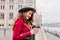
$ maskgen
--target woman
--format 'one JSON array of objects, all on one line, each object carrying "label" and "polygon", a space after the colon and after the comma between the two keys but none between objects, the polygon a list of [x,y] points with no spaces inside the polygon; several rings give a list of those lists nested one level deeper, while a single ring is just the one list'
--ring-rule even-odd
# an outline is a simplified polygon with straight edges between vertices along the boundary
[{"label": "woman", "polygon": [[27,37],[37,33],[38,31],[38,29],[32,29],[32,25],[34,21],[33,18],[33,16],[36,11],[35,9],[30,7],[25,7],[27,8],[23,8],[18,11],[19,15],[17,19],[14,24],[13,29],[13,39],[11,40],[25,40]]}]

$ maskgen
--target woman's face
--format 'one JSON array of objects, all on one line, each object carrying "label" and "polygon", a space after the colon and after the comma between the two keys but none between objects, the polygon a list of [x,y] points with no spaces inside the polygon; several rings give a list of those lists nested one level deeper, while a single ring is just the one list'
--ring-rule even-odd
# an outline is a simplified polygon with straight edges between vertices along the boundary
[{"label": "woman's face", "polygon": [[33,12],[31,11],[27,11],[29,12],[25,12],[23,15],[23,17],[27,20],[30,18]]}]

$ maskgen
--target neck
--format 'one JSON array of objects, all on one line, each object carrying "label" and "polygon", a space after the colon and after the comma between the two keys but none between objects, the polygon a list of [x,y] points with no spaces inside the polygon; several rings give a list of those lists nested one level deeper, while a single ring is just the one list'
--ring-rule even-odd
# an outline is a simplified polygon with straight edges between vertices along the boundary
[{"label": "neck", "polygon": [[24,17],[20,17],[26,22],[27,21]]}]

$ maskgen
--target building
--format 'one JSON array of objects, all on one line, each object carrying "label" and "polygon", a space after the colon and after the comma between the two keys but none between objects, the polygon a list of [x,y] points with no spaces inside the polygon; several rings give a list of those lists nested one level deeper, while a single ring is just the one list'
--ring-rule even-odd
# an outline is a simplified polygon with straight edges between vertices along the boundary
[{"label": "building", "polygon": [[0,28],[10,28],[12,23],[14,19],[17,15],[18,14],[18,10],[24,7],[34,7],[35,9],[35,0],[0,0]]},{"label": "building", "polygon": [[[12,36],[11,25],[13,22],[13,21],[18,14],[18,10],[24,7],[31,7],[35,8],[35,0],[0,0],[0,40],[11,40],[12,38]],[[8,39],[8,37],[9,37],[9,38]]]}]

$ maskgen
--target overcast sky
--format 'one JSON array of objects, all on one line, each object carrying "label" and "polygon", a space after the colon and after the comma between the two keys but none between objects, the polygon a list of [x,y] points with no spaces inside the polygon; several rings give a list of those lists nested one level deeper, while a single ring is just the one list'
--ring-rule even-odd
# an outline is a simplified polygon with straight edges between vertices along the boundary
[{"label": "overcast sky", "polygon": [[38,12],[40,12],[39,15],[41,12],[42,16],[42,23],[50,23],[55,22],[53,23],[60,22],[60,0],[36,0],[36,7]]}]

